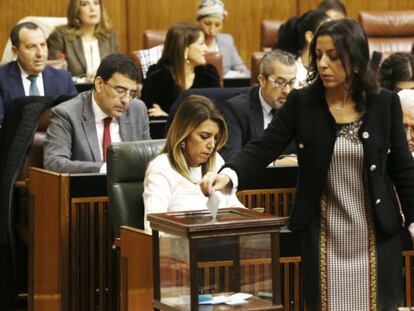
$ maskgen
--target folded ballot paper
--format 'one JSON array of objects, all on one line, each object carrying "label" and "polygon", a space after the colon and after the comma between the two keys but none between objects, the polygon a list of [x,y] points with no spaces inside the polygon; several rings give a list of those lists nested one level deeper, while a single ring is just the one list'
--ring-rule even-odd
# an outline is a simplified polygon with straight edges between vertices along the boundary
[{"label": "folded ballot paper", "polygon": [[212,221],[216,221],[217,211],[218,213],[218,208],[220,203],[220,199],[216,192],[214,191],[210,194],[209,198],[207,202],[207,206],[212,216]]},{"label": "folded ballot paper", "polygon": [[[236,305],[240,305],[248,303],[247,299],[251,298],[252,296],[251,294],[243,293],[238,293],[228,296],[221,295],[217,296],[209,295],[199,295],[199,304],[202,305],[207,305],[211,304],[212,305],[219,304]],[[190,302],[190,297],[188,296],[181,296],[182,303],[185,304],[189,304]]]}]

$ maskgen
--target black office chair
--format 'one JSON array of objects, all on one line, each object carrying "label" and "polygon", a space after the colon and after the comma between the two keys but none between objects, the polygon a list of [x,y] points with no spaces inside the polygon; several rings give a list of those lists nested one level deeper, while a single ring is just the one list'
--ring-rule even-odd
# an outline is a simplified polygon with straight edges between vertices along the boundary
[{"label": "black office chair", "polygon": [[[2,125],[0,141],[0,255],[0,310],[9,310],[15,308],[18,293],[16,280],[18,271],[21,274],[25,274],[27,270],[27,265],[17,264],[16,257],[16,238],[15,233],[13,201],[14,193],[14,185],[18,177],[27,153],[31,145],[37,126],[40,117],[44,111],[69,98],[68,96],[48,97],[42,97],[33,96],[19,98],[14,100],[8,104],[4,117]],[[25,258],[19,258],[19,262],[26,262]],[[27,280],[27,275],[22,279]],[[28,286],[26,284],[20,285],[21,286]]]},{"label": "black office chair", "polygon": [[210,99],[217,107],[221,111],[223,111],[224,104],[226,100],[247,91],[251,89],[250,87],[238,87],[234,88],[203,88],[189,89],[185,91],[180,95],[171,108],[169,114],[167,122],[165,129],[167,133],[170,126],[176,112],[179,106],[183,100],[190,95],[199,95],[204,96]]},{"label": "black office chair", "polygon": [[147,166],[152,159],[161,152],[165,144],[165,139],[155,140],[113,143],[109,146],[107,154],[107,177],[109,201],[112,218],[113,229],[115,237],[119,237],[119,228],[124,225],[142,229],[144,229],[144,207],[142,195],[144,188],[143,183]]}]

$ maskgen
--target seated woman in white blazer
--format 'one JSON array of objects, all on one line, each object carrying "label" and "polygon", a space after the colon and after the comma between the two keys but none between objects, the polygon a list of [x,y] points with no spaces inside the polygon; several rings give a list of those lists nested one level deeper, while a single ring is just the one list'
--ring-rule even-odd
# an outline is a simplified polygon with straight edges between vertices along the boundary
[{"label": "seated woman in white blazer", "polygon": [[[143,196],[145,208],[145,214],[192,210],[202,210],[207,209],[207,197],[202,194],[198,183],[205,174],[215,174],[223,166],[224,161],[217,152],[225,143],[227,138],[227,127],[221,114],[211,101],[207,97],[192,95],[184,99],[177,111],[167,135],[166,145],[161,154],[151,161],[147,169],[144,184],[144,191]],[[220,198],[219,208],[243,206],[234,194],[226,195],[217,193]],[[145,220],[145,230],[150,231],[148,221]]]}]

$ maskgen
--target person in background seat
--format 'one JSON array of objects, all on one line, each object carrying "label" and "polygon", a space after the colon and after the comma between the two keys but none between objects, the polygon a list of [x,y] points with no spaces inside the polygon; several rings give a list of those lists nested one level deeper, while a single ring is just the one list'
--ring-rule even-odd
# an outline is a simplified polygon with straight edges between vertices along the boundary
[{"label": "person in background seat", "polygon": [[0,125],[1,123],[8,103],[15,98],[27,96],[44,96],[67,95],[77,95],[76,89],[69,72],[62,70],[58,70],[46,64],[48,51],[45,34],[39,26],[31,22],[24,22],[13,27],[10,33],[10,37],[13,53],[16,57],[16,61],[9,62],[0,67]]},{"label": "person in background seat", "polygon": [[102,60],[94,80],[94,89],[81,93],[74,98],[57,106],[51,110],[50,121],[45,140],[44,153],[44,167],[49,170],[62,173],[106,173],[106,149],[111,142],[145,140],[151,139],[149,132],[149,122],[146,108],[144,103],[136,98],[138,93],[138,85],[140,78],[137,68],[131,59],[127,56],[119,54],[110,54]]},{"label": "person in background seat", "polygon": [[[291,54],[282,50],[277,50],[268,51],[264,56],[260,64],[259,85],[239,95],[233,97],[227,100],[223,109],[223,113],[227,123],[229,135],[228,141],[220,151],[220,153],[227,162],[237,153],[250,141],[260,136],[270,123],[277,112],[284,104],[289,93],[294,88],[296,81],[296,66],[295,57]],[[292,143],[283,153],[283,155],[288,155],[295,153],[296,149]]]},{"label": "person in background seat", "polygon": [[111,24],[104,8],[100,0],[69,0],[67,11],[68,24],[57,28],[48,38],[49,54],[49,59],[57,59],[65,57],[67,63],[68,69],[79,82],[92,82],[102,58],[110,54],[119,52],[119,44],[117,35]]},{"label": "person in background seat", "polygon": [[156,64],[151,66],[147,72],[147,76],[143,83],[142,96],[142,100],[146,103],[150,117],[167,117],[170,109],[181,92],[187,89],[192,88],[220,87],[220,79],[216,67],[210,64],[206,64],[205,56],[207,49],[205,42],[205,36],[200,27],[196,25],[188,23],[180,23],[173,26],[168,30],[161,59]]},{"label": "person in background seat", "polygon": [[198,23],[205,35],[205,40],[208,52],[219,52],[222,54],[223,64],[223,71],[224,77],[250,77],[250,73],[240,57],[234,44],[233,37],[227,33],[220,33],[223,26],[224,20],[227,15],[227,12],[224,7],[224,3],[219,0],[200,0],[200,2],[197,13],[197,19]]}]

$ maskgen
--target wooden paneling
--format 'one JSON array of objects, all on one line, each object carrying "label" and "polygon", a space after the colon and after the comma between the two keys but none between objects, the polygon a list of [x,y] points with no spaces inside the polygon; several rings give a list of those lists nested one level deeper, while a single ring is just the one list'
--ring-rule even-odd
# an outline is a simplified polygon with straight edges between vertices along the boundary
[{"label": "wooden paneling", "polygon": [[[296,1],[285,1],[263,0],[258,1],[244,0],[228,0],[223,2],[225,2],[228,15],[225,21],[223,32],[227,32],[233,35],[238,50],[246,65],[249,65],[250,57],[254,51],[259,50],[260,30],[260,22],[264,19],[281,19],[283,20],[296,13]],[[137,1],[129,0],[128,5],[128,12],[134,12],[134,18],[129,18],[128,22],[129,35],[128,33],[130,51],[143,48],[143,33],[145,29],[167,29],[173,24],[179,22],[194,22],[199,0],[175,0],[173,6],[169,0],[143,0]]]},{"label": "wooden paneling", "polygon": [[[398,1],[384,0],[368,1],[346,0],[340,0],[347,6],[348,17],[356,19],[360,11],[377,11],[400,10],[414,10],[414,1],[410,0],[400,0]],[[321,0],[297,0],[298,4],[298,14],[301,14],[309,10],[317,7]]]},{"label": "wooden paneling", "polygon": [[[142,48],[143,44],[143,30],[148,29],[167,29],[173,24],[179,22],[194,22],[199,0],[120,0],[114,1],[102,0],[114,25],[120,37],[121,51],[129,53],[134,50]],[[264,0],[224,0],[228,12],[223,31],[232,34],[239,52],[245,63],[249,66],[251,54],[259,50],[260,30],[260,22],[264,19],[276,19],[285,20],[290,17],[316,7],[320,0],[292,0],[286,1]],[[1,0],[0,5],[0,55],[7,40],[11,27],[20,19],[28,15],[49,16],[65,16],[66,12],[67,0]],[[364,10],[414,10],[414,0],[401,0],[397,1],[387,0],[368,1],[344,0],[351,18],[357,18],[359,11]]]},{"label": "wooden paneling", "polygon": [[[67,0],[0,0],[0,55],[1,55],[8,39],[11,28],[22,18],[28,16],[66,16]],[[127,52],[127,48],[126,27],[127,23],[126,16],[126,0],[108,1],[110,0],[102,0],[108,12],[108,14],[120,36],[121,51]]]}]

